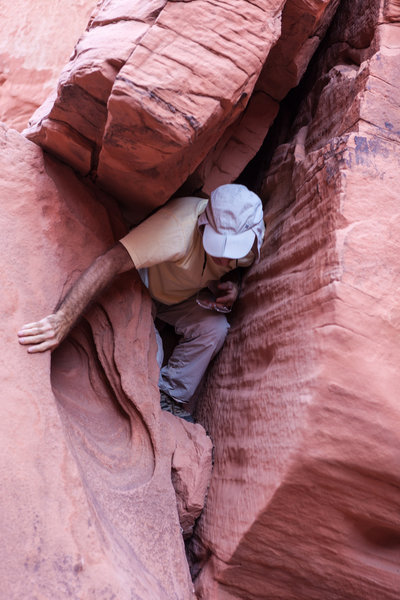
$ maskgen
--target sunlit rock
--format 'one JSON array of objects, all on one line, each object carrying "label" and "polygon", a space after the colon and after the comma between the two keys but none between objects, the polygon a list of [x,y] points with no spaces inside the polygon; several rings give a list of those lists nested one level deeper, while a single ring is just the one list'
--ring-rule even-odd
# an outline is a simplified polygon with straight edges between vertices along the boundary
[{"label": "sunlit rock", "polygon": [[15,336],[21,325],[51,313],[59,299],[91,260],[111,245],[124,232],[115,204],[102,193],[83,183],[67,167],[44,155],[40,148],[12,130],[0,129],[2,281],[1,312],[4,319],[0,445],[2,482],[1,511],[2,550],[0,571],[4,598],[106,598],[151,600],[179,598],[191,600],[193,595],[177,510],[177,499],[171,480],[171,464],[177,469],[182,451],[195,459],[196,477],[181,467],[178,500],[197,516],[205,497],[211,465],[211,442],[200,425],[183,424],[175,417],[162,413],[159,406],[158,370],[150,300],[137,275],[129,271],[96,301],[55,353],[29,355]]}]

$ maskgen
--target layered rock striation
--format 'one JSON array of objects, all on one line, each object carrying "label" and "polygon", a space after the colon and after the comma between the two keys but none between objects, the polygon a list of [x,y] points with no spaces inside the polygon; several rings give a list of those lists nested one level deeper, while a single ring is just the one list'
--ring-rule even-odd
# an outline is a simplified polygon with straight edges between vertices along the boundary
[{"label": "layered rock striation", "polygon": [[321,51],[304,82],[299,112],[286,136],[287,142],[277,148],[262,188],[269,228],[261,263],[249,273],[226,346],[211,372],[199,412],[215,443],[215,464],[206,509],[200,521],[192,547],[199,599],[329,599],[358,600],[399,597],[400,522],[398,509],[400,494],[400,426],[398,356],[400,329],[397,288],[400,271],[399,235],[400,121],[398,76],[400,44],[398,9],[395,3],[343,1]]},{"label": "layered rock striation", "polygon": [[[54,355],[29,356],[15,339],[20,324],[47,315],[84,268],[126,231],[115,198],[130,225],[179,192],[205,191],[235,178],[258,149],[282,102],[283,109],[258,157],[256,180],[261,180],[268,227],[261,262],[249,271],[225,347],[213,365],[198,407],[198,417],[214,440],[214,470],[205,510],[188,545],[198,600],[395,600],[400,592],[399,456],[398,357],[400,319],[397,298],[399,272],[399,96],[400,13],[398,0],[276,0],[244,2],[107,1],[98,2],[52,97],[36,112],[27,135],[87,178],[83,179],[14,131],[1,128],[2,313],[6,318],[2,372],[1,464],[2,589],[6,599],[38,597],[135,600],[194,599],[181,533],[188,539],[202,508],[211,465],[211,442],[200,425],[192,426],[160,411],[150,301],[137,276],[125,274],[93,304]],[[275,140],[279,140],[267,173],[262,172]],[[302,79],[300,87],[285,101],[286,94]]]}]

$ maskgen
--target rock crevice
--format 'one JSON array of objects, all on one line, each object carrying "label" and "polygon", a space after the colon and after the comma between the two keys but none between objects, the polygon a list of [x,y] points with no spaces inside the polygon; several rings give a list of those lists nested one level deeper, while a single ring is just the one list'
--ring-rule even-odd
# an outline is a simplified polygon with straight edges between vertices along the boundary
[{"label": "rock crevice", "polygon": [[[53,96],[37,111],[28,133],[42,148],[12,130],[0,127],[2,299],[7,351],[0,366],[4,388],[0,429],[3,496],[0,514],[3,538],[2,579],[6,600],[32,597],[137,600],[195,599],[185,554],[185,538],[198,600],[334,600],[397,599],[399,595],[399,446],[398,367],[400,312],[398,308],[399,246],[399,0],[294,0],[195,2],[109,0],[98,3]],[[233,311],[226,345],[214,362],[199,400],[197,416],[214,441],[214,469],[209,486],[212,444],[201,425],[190,425],[160,410],[150,299],[137,276],[128,272],[98,298],[53,356],[26,354],[14,335],[22,324],[48,314],[78,274],[136,223],[174,194],[206,193],[240,175],[240,181],[259,191],[265,203],[266,237],[260,262],[247,272],[241,297]],[[0,75],[6,90],[9,74]]]}]

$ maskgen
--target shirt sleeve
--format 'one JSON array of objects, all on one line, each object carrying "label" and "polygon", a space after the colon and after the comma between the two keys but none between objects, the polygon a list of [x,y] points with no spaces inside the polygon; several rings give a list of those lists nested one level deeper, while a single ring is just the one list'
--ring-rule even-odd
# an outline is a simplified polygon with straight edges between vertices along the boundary
[{"label": "shirt sleeve", "polygon": [[133,261],[137,269],[149,267],[158,264],[169,261],[176,261],[185,256],[187,248],[187,240],[179,220],[169,206],[164,206],[132,230],[119,242],[125,247]]}]

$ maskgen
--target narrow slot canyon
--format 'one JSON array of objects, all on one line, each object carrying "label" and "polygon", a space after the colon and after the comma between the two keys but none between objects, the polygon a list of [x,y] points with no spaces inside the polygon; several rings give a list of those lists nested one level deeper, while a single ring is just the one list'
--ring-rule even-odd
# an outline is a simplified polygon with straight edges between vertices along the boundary
[{"label": "narrow slot canyon", "polygon": [[[2,301],[7,349],[2,362],[2,577],[4,599],[162,600],[397,600],[400,592],[400,451],[399,360],[400,312],[396,295],[400,274],[400,89],[400,4],[398,0],[284,0],[260,1],[84,0],[31,7],[19,0],[4,18],[8,32],[0,47],[1,149]],[[193,425],[161,409],[153,301],[136,271],[121,273],[92,301],[65,340],[55,351],[31,354],[16,339],[20,326],[50,314],[91,262],[174,197],[208,196],[227,182],[245,185],[262,199],[266,231],[259,261],[245,271],[240,294],[229,316],[230,328],[224,345],[210,365],[195,404]],[[34,17],[40,9],[50,28],[46,35]]]}]

